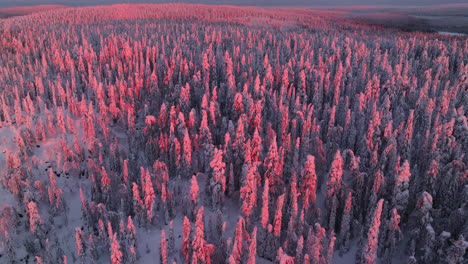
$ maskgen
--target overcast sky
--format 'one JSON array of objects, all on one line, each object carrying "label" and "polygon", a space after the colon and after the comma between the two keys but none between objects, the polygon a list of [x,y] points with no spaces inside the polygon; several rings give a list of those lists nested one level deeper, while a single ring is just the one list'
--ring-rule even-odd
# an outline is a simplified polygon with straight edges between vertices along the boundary
[{"label": "overcast sky", "polygon": [[382,5],[405,6],[425,6],[443,4],[464,3],[468,0],[229,0],[162,0],[0,0],[0,8],[20,6],[42,5],[47,4],[55,4],[72,6],[105,5],[119,3],[157,3],[178,2],[191,3],[214,4],[245,5],[268,6],[324,6],[345,5],[349,6],[356,5]]}]

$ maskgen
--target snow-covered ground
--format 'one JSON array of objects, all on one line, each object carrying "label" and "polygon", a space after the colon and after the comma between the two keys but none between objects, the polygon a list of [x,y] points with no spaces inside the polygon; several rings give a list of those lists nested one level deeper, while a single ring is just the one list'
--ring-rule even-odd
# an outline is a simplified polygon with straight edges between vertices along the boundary
[{"label": "snow-covered ground", "polygon": [[439,31],[438,34],[452,36],[466,36],[467,34],[462,33],[452,32]]}]

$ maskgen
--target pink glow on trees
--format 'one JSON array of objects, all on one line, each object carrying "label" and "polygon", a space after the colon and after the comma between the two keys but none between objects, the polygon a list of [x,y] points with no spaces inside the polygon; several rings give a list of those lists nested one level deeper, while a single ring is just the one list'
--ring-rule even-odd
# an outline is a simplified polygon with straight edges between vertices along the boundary
[{"label": "pink glow on trees", "polygon": [[400,231],[399,225],[400,223],[400,216],[398,214],[397,210],[394,208],[391,212],[391,219],[388,223],[390,229],[394,231]]},{"label": "pink glow on trees", "polygon": [[110,240],[112,243],[113,235],[114,235],[111,223],[110,221],[107,221],[107,230],[109,242]]},{"label": "pink glow on trees", "polygon": [[367,242],[364,248],[363,253],[363,263],[370,264],[376,263],[378,242],[379,229],[381,221],[380,220],[381,215],[382,211],[383,199],[381,199],[377,204],[377,206],[374,211],[373,216],[372,222],[368,232],[367,238]]},{"label": "pink glow on trees", "polygon": [[340,153],[339,149],[336,153],[333,161],[328,175],[327,186],[327,197],[330,198],[338,192],[341,188],[341,183],[343,175],[343,160]]},{"label": "pink glow on trees", "polygon": [[264,173],[265,177],[269,179],[269,183],[271,188],[274,193],[278,192],[279,185],[278,178],[278,173],[279,155],[276,140],[276,136],[273,136],[273,137],[270,143],[271,143],[268,153],[264,160],[264,165],[266,168],[265,175]]},{"label": "pink glow on trees", "polygon": [[408,203],[409,195],[409,180],[411,176],[409,163],[406,159],[402,166],[399,168],[398,173],[395,177],[395,184],[393,193],[392,202],[394,206],[398,211],[401,215],[406,209]]},{"label": "pink glow on trees", "polygon": [[253,136],[251,143],[251,161],[255,163],[259,162],[260,158],[261,149],[261,145],[262,143],[261,138],[259,135],[258,129],[255,128]]},{"label": "pink glow on trees", "polygon": [[110,188],[110,179],[107,175],[107,173],[104,167],[102,167],[101,170],[101,183],[104,189],[106,188]]},{"label": "pink glow on trees", "polygon": [[[220,183],[225,182],[224,177],[225,179],[224,174],[226,165],[223,161],[223,154],[222,150],[215,149],[214,156],[211,162],[210,161],[210,166],[213,170],[213,176],[216,183]],[[224,185],[223,192],[225,189],[225,183]]]},{"label": "pink glow on trees", "polygon": [[317,176],[315,170],[315,157],[309,155],[307,158],[302,174],[302,178],[301,189],[304,194],[307,192],[308,196],[307,197],[303,197],[303,199],[307,199],[311,204],[315,204],[316,198],[316,184]]},{"label": "pink glow on trees", "polygon": [[147,127],[151,127],[155,125],[156,123],[156,117],[152,116],[153,115],[149,115],[145,117],[145,123]]},{"label": "pink glow on trees", "polygon": [[239,117],[243,112],[243,106],[242,95],[241,93],[237,93],[234,98],[234,104],[233,106],[234,110],[237,114]]},{"label": "pink glow on trees", "polygon": [[256,180],[258,176],[257,170],[256,166],[249,166],[247,174],[244,180],[243,186],[240,190],[240,197],[243,201],[241,210],[244,216],[249,223],[249,218],[254,207],[256,207],[257,193],[257,185]]},{"label": "pink glow on trees", "polygon": [[283,264],[294,264],[295,262],[295,261],[294,257],[289,256],[285,253],[283,251],[281,247],[280,247],[278,251],[278,253],[276,263]]},{"label": "pink glow on trees", "polygon": [[[166,183],[166,185],[169,181],[168,169],[165,163],[160,161],[156,160],[153,165],[153,170],[156,180],[155,182],[156,188],[160,188],[160,183]],[[149,176],[148,171],[145,175],[148,177]]]},{"label": "pink glow on trees", "polygon": [[235,90],[235,81],[233,73],[233,63],[228,52],[229,51],[226,51],[224,57],[224,58],[226,65],[226,71],[227,83],[230,88]]},{"label": "pink glow on trees", "polygon": [[[132,6],[102,7],[65,11],[44,12],[41,16],[23,16],[12,19],[0,36],[0,88],[0,150],[5,152],[5,168],[0,176],[1,185],[27,207],[31,201],[41,210],[42,225],[33,217],[34,236],[42,243],[51,240],[47,218],[68,227],[66,207],[72,194],[63,184],[77,184],[80,188],[83,234],[97,228],[99,242],[111,247],[114,229],[121,246],[122,262],[137,263],[136,231],[131,216],[151,231],[151,222],[164,214],[165,222],[185,211],[190,219],[195,218],[197,208],[210,202],[213,213],[240,206],[229,218],[241,216],[245,219],[242,239],[225,239],[225,228],[232,231],[233,223],[221,217],[212,218],[200,245],[213,243],[213,262],[254,262],[256,255],[246,250],[255,243],[248,236],[254,227],[261,227],[258,233],[258,254],[272,262],[281,245],[283,250],[278,261],[294,256],[295,263],[328,263],[335,245],[332,234],[336,228],[340,253],[357,252],[357,262],[362,262],[364,246],[369,242],[361,233],[372,222],[379,199],[387,199],[381,210],[382,223],[377,262],[392,262],[392,250],[404,234],[409,261],[441,262],[463,258],[464,238],[454,240],[465,230],[466,186],[468,180],[466,146],[467,131],[466,104],[466,44],[463,37],[420,33],[388,34],[387,30],[335,19],[336,14],[328,12],[305,12],[286,10],[173,5],[144,5],[138,9]],[[22,236],[11,227],[0,238],[5,250],[4,261],[16,262],[13,247]],[[185,263],[192,260],[191,225],[187,219],[182,250]],[[93,234],[78,262],[96,261]],[[62,262],[62,249],[57,246],[56,261],[49,256],[50,245],[46,242],[45,252],[34,253],[44,262]],[[194,262],[205,262],[205,253],[197,249]],[[168,242],[168,261],[177,258]],[[47,26],[63,20],[58,31]],[[141,166],[141,180],[132,174]],[[262,26],[252,28],[252,21],[261,22]],[[293,16],[296,27],[287,26]],[[309,236],[302,230],[313,226]],[[430,200],[433,196],[434,209],[429,210]],[[323,36],[323,31],[340,33]],[[130,216],[126,229],[123,220]],[[153,164],[154,175],[147,170]],[[262,209],[254,209],[261,201]]]},{"label": "pink glow on trees", "polygon": [[190,191],[190,198],[193,204],[196,205],[197,203],[198,196],[199,192],[199,188],[197,180],[197,178],[194,174],[192,177]]},{"label": "pink glow on trees", "polygon": [[163,264],[167,264],[167,246],[166,237],[164,229],[161,232],[160,252],[160,262]]},{"label": "pink glow on trees", "polygon": [[324,227],[323,229],[320,224],[316,223],[315,225],[316,233],[314,237],[310,239],[312,239],[312,249],[311,247],[312,253],[311,252],[312,259],[312,263],[319,263],[323,261],[321,254],[323,247],[323,241],[326,236]]},{"label": "pink glow on trees", "polygon": [[139,190],[137,184],[133,182],[132,188],[133,194],[133,201],[134,207],[136,211],[137,215],[141,215],[144,207],[144,204],[141,198]]},{"label": "pink glow on trees", "polygon": [[[385,184],[385,181],[380,169],[378,169],[375,176],[374,182],[372,188],[372,197],[377,196],[378,194],[383,188]],[[374,202],[375,203],[376,201],[376,197]]]},{"label": "pink glow on trees", "polygon": [[214,155],[212,161],[210,162],[210,166],[214,172],[211,178],[210,188],[211,187],[212,204],[214,208],[218,208],[224,200],[224,193],[226,189],[226,185],[225,168],[226,164],[223,161],[223,151],[216,148],[214,150]]},{"label": "pink glow on trees", "polygon": [[145,172],[143,168],[141,169],[142,173],[143,184],[144,200],[144,204],[146,209],[148,221],[150,223],[152,222],[153,214],[154,201],[156,197],[154,191],[150,175],[148,171]]},{"label": "pink glow on trees", "polygon": [[395,186],[400,186],[405,183],[408,183],[411,176],[409,163],[406,159],[402,167],[400,167],[400,169],[399,173],[396,178],[395,184],[397,185]]},{"label": "pink glow on trees", "polygon": [[63,210],[64,208],[63,195],[63,191],[61,189],[57,189],[55,193],[56,201],[55,206],[58,211]]},{"label": "pink glow on trees", "polygon": [[249,247],[249,251],[248,255],[247,264],[254,264],[256,263],[256,259],[257,241],[257,227],[254,227],[254,229],[251,236],[251,243]]},{"label": "pink glow on trees", "polygon": [[241,259],[242,250],[243,242],[243,235],[245,231],[245,222],[244,218],[240,217],[237,223],[235,233],[234,242],[232,251],[232,255],[236,263],[240,263]]},{"label": "pink glow on trees", "polygon": [[53,192],[55,192],[56,188],[56,183],[55,176],[52,169],[49,169],[49,179],[51,186]]},{"label": "pink glow on trees", "polygon": [[277,207],[276,208],[275,215],[273,223],[274,223],[274,235],[279,238],[281,230],[282,214],[284,200],[285,194],[283,194],[279,196],[276,202]]},{"label": "pink glow on trees", "polygon": [[120,250],[120,246],[117,240],[117,234],[113,234],[112,236],[111,251],[111,263],[114,264],[118,264],[122,263],[123,259],[123,255],[121,251]]},{"label": "pink glow on trees", "polygon": [[135,240],[136,234],[136,230],[134,225],[131,216],[128,216],[127,231],[129,235],[129,239],[131,240]]},{"label": "pink glow on trees", "polygon": [[188,131],[186,130],[184,134],[183,147],[184,161],[185,166],[190,167],[191,167],[192,145],[190,137]]},{"label": "pink glow on trees", "polygon": [[127,160],[124,160],[123,167],[123,179],[126,184],[128,183],[128,167]]},{"label": "pink glow on trees", "polygon": [[269,185],[268,178],[266,178],[263,190],[262,199],[261,219],[261,226],[266,230],[269,218]]},{"label": "pink glow on trees", "polygon": [[195,234],[193,238],[192,245],[193,252],[192,259],[192,264],[202,263],[211,264],[211,259],[210,255],[213,253],[214,249],[213,245],[207,243],[204,237],[204,231],[203,214],[204,210],[203,205],[198,211],[196,219],[195,228]]},{"label": "pink glow on trees", "polygon": [[80,228],[75,228],[75,238],[76,248],[77,254],[80,259],[83,259],[85,254],[85,243],[84,238],[82,232]]},{"label": "pink glow on trees", "polygon": [[182,250],[181,248],[183,258],[185,263],[188,263],[189,260],[190,240],[191,226],[189,221],[187,217],[185,215],[184,217],[183,225],[182,238]]},{"label": "pink glow on trees", "polygon": [[27,205],[27,210],[29,217],[29,223],[30,229],[32,233],[36,233],[37,227],[40,223],[42,226],[43,222],[39,214],[36,203],[32,202],[29,202]]},{"label": "pink glow on trees", "polygon": [[45,200],[45,197],[43,185],[40,181],[35,181],[34,185],[37,191],[38,190],[40,194],[42,200]]},{"label": "pink glow on trees", "polygon": [[297,188],[297,179],[296,174],[294,171],[293,173],[290,185],[290,201],[289,199],[291,217],[291,221],[296,221],[296,217],[298,216],[298,198],[299,194]]}]

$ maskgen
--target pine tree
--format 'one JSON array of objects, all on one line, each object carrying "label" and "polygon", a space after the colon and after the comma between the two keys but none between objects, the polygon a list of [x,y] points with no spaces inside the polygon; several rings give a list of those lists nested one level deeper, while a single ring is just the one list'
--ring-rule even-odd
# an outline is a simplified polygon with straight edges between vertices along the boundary
[{"label": "pine tree", "polygon": [[278,250],[277,256],[275,262],[273,263],[278,264],[294,264],[295,262],[294,257],[289,256],[285,253],[283,251],[281,247]]},{"label": "pine tree", "polygon": [[120,246],[117,240],[117,235],[116,233],[112,235],[111,252],[111,263],[114,264],[118,264],[122,263],[123,259],[123,255],[121,251],[120,250]]},{"label": "pine tree", "polygon": [[128,178],[128,167],[127,160],[124,160],[123,169],[123,177],[124,183],[126,183],[127,184],[129,179]]},{"label": "pine tree", "polygon": [[94,241],[93,236],[91,233],[88,238],[89,247],[89,251],[91,256],[93,260],[97,260],[98,258],[98,254],[96,246]]},{"label": "pine tree", "polygon": [[289,207],[289,211],[293,225],[295,225],[297,221],[298,211],[299,210],[298,205],[298,197],[300,194],[297,189],[297,182],[296,173],[294,172],[292,176],[291,182],[290,185],[290,194]]},{"label": "pine tree", "polygon": [[276,136],[273,136],[269,150],[267,155],[264,160],[264,165],[266,168],[265,174],[265,179],[268,179],[271,188],[271,192],[275,193],[275,194],[279,192],[281,187],[278,185],[277,178],[277,168],[279,161],[279,155],[276,140]]},{"label": "pine tree", "polygon": [[454,241],[453,245],[448,248],[447,253],[447,263],[450,264],[459,264],[466,263],[465,253],[467,248],[468,248],[468,242],[464,239],[463,235],[459,235],[458,240]]},{"label": "pine tree", "polygon": [[274,222],[273,220],[274,226],[274,233],[275,237],[279,238],[280,237],[281,227],[282,218],[282,214],[284,199],[284,194],[280,195],[277,200],[277,205],[275,213]]},{"label": "pine tree", "polygon": [[372,188],[371,196],[370,199],[368,207],[371,207],[368,209],[373,210],[370,208],[372,208],[376,205],[379,194],[380,193],[381,193],[384,188],[384,184],[385,184],[383,175],[382,174],[380,169],[378,169],[375,175],[374,182]]},{"label": "pine tree", "polygon": [[165,264],[167,264],[167,246],[166,237],[164,229],[163,229],[161,234],[160,251],[160,263]]},{"label": "pine tree", "polygon": [[308,193],[308,197],[304,197],[303,199],[307,199],[309,201],[306,203],[314,205],[315,204],[316,196],[316,186],[317,176],[315,172],[315,157],[310,155],[309,155],[305,164],[304,167],[302,174],[302,179],[301,190],[303,194]]},{"label": "pine tree", "polygon": [[167,203],[167,194],[166,185],[163,183],[161,186],[161,198],[163,214],[164,223],[168,224],[167,223],[169,218],[169,215]]},{"label": "pine tree", "polygon": [[141,199],[139,191],[138,186],[134,181],[132,185],[133,197],[133,205],[135,212],[138,217],[137,219],[141,219],[139,220],[141,221],[143,213],[144,207],[143,201]]},{"label": "pine tree", "polygon": [[257,241],[257,227],[254,227],[254,229],[251,236],[251,243],[249,247],[249,251],[247,264],[254,264],[256,263],[256,259]]},{"label": "pine tree", "polygon": [[213,152],[212,140],[212,136],[210,130],[208,126],[207,114],[205,110],[202,110],[202,120],[200,126],[199,142],[201,149],[200,161],[200,165],[204,172],[208,171],[208,166],[210,165],[210,161],[209,161],[212,150]]},{"label": "pine tree", "polygon": [[131,216],[128,216],[127,231],[127,241],[130,246],[136,247],[136,231]]},{"label": "pine tree", "polygon": [[333,258],[335,243],[336,238],[334,232],[335,231],[331,231],[330,238],[329,237],[329,242],[326,255],[326,263],[328,264],[332,264],[333,262]]},{"label": "pine tree", "polygon": [[188,263],[190,255],[190,242],[191,226],[189,221],[187,217],[185,215],[184,217],[183,227],[182,238],[182,250],[181,250],[183,258],[185,263]]},{"label": "pine tree", "polygon": [[154,191],[149,172],[147,170],[145,174],[145,172],[143,168],[141,168],[142,174],[142,179],[143,179],[142,183],[144,194],[144,203],[146,208],[147,216],[148,223],[151,224],[152,222],[154,205],[154,201],[156,197]]},{"label": "pine tree", "polygon": [[222,150],[218,150],[216,147],[214,154],[214,156],[210,164],[213,171],[213,175],[211,179],[210,185],[212,200],[212,204],[214,208],[220,208],[221,204],[224,199],[224,192],[226,188],[225,179],[225,164],[222,160],[223,158],[223,154]]},{"label": "pine tree", "polygon": [[314,237],[310,236],[311,237],[307,239],[311,239],[312,243],[311,247],[312,259],[312,263],[320,263],[324,260],[323,259],[322,253],[323,247],[322,243],[325,238],[326,234],[325,233],[325,229],[320,226],[320,224],[316,223],[315,225],[316,233]]},{"label": "pine tree", "polygon": [[247,174],[243,181],[243,185],[240,191],[240,197],[243,201],[242,206],[242,212],[247,222],[250,223],[250,216],[254,207],[256,207],[257,195],[257,185],[256,181],[258,176],[257,169],[255,165],[244,165],[247,166]]},{"label": "pine tree", "polygon": [[262,226],[264,230],[266,230],[269,218],[269,181],[267,177],[265,180],[265,182],[262,197],[262,201],[261,220],[261,226]]},{"label": "pine tree", "polygon": [[434,251],[436,236],[435,232],[431,224],[427,224],[424,232],[425,234],[424,239],[423,237],[424,244],[422,260],[425,262],[430,263],[434,261],[434,255],[435,257]]},{"label": "pine tree", "polygon": [[244,233],[245,227],[245,223],[244,218],[240,217],[237,223],[235,232],[234,245],[232,251],[232,256],[233,256],[236,263],[240,263],[243,251],[242,250]]},{"label": "pine tree", "polygon": [[51,186],[53,194],[54,193],[56,192],[56,183],[55,176],[52,169],[49,169],[49,179]]},{"label": "pine tree", "polygon": [[243,113],[242,94],[237,92],[234,98],[234,102],[233,107],[234,112],[239,116]]},{"label": "pine tree", "polygon": [[102,174],[101,181],[102,190],[103,194],[105,203],[108,204],[110,201],[110,186],[111,182],[109,176],[108,178],[107,173],[104,167],[101,167],[101,176]]},{"label": "pine tree", "polygon": [[397,246],[397,242],[401,239],[401,233],[399,225],[400,223],[400,216],[398,213],[396,208],[394,208],[391,212],[391,216],[390,220],[387,225],[386,230],[387,228],[387,235],[386,240],[387,238],[385,253],[384,262],[390,264],[391,264],[391,259],[392,259],[395,248]]},{"label": "pine tree", "polygon": [[204,211],[203,206],[198,210],[195,226],[195,234],[193,238],[192,245],[193,252],[192,259],[192,264],[196,264],[200,263],[209,264],[211,263],[211,259],[210,255],[214,252],[214,248],[212,244],[208,244],[204,238],[204,232],[203,211]]},{"label": "pine tree", "polygon": [[341,221],[340,236],[340,255],[341,255],[349,250],[349,242],[350,236],[349,232],[350,226],[351,216],[352,196],[351,192],[348,192],[348,197],[346,201],[342,219]]},{"label": "pine tree", "polygon": [[338,103],[339,101],[341,88],[340,88],[342,80],[343,72],[343,67],[341,62],[339,62],[336,67],[337,67],[336,69],[335,76],[333,81],[334,93],[334,101],[333,101],[335,106],[339,104]]},{"label": "pine tree", "polygon": [[254,164],[255,163],[259,162],[260,159],[261,149],[262,140],[260,136],[257,128],[255,128],[253,136],[251,143],[251,160]]},{"label": "pine tree", "polygon": [[197,178],[194,174],[192,177],[190,191],[190,198],[192,202],[192,214],[195,215],[195,209],[197,205],[199,191],[199,187],[197,182]]},{"label": "pine tree", "polygon": [[[300,236],[300,237],[297,244],[296,250],[296,254],[295,259],[298,263],[302,263],[303,259],[303,255],[304,245],[304,240],[303,236]],[[304,261],[305,263],[305,259],[304,257]],[[308,258],[308,255],[307,256]]]},{"label": "pine tree", "polygon": [[340,192],[342,184],[343,170],[343,160],[339,149],[336,153],[329,172],[327,183],[327,209],[328,225],[331,230],[335,230],[335,225],[336,215],[339,204],[340,196]]},{"label": "pine tree", "polygon": [[371,264],[376,263],[377,254],[378,240],[380,224],[380,217],[382,212],[383,198],[378,203],[376,208],[373,214],[372,222],[368,232],[367,241],[364,248],[363,252],[362,263],[365,264]]},{"label": "pine tree", "polygon": [[80,228],[75,228],[75,238],[77,254],[79,258],[81,263],[84,263],[85,256],[85,252],[86,248],[85,247],[85,243],[84,238],[82,232]]},{"label": "pine tree", "polygon": [[408,203],[409,195],[409,180],[411,176],[409,162],[406,160],[399,170],[398,174],[395,179],[395,185],[393,195],[393,206],[397,209],[399,214],[402,215],[405,211]]},{"label": "pine tree", "polygon": [[327,184],[327,195],[328,199],[330,199],[340,191],[343,173],[343,160],[340,153],[339,149],[336,153],[329,172]]},{"label": "pine tree", "polygon": [[27,210],[29,217],[29,221],[30,229],[32,233],[36,233],[37,228],[38,224],[43,224],[43,222],[38,212],[36,203],[32,202],[29,202],[27,205]]},{"label": "pine tree", "polygon": [[129,259],[129,263],[132,264],[136,264],[137,262],[137,255],[136,250],[134,246],[130,246],[129,252],[130,250]]},{"label": "pine tree", "polygon": [[183,148],[184,160],[183,158],[184,163],[184,167],[185,167],[188,169],[190,169],[192,164],[192,160],[191,155],[192,157],[192,143],[189,134],[187,130],[185,130],[183,142]]},{"label": "pine tree", "polygon": [[175,251],[175,237],[173,225],[173,221],[170,221],[169,226],[169,232],[168,245],[168,249],[169,255],[172,255]]}]

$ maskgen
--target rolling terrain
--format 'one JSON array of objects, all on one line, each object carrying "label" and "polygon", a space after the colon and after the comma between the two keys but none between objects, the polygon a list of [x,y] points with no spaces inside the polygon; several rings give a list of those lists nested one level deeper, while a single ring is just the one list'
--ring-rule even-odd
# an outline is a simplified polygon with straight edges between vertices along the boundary
[{"label": "rolling terrain", "polygon": [[[435,33],[456,28],[436,27],[427,16],[462,16],[462,4],[437,14],[433,9],[396,10],[379,7],[307,8],[220,6],[193,4],[121,4],[117,5],[78,7],[48,6],[3,9],[0,24],[0,263],[113,263],[188,263],[363,264],[422,263],[465,264],[468,254],[468,42],[467,35]],[[418,23],[428,28],[411,28]]]}]

